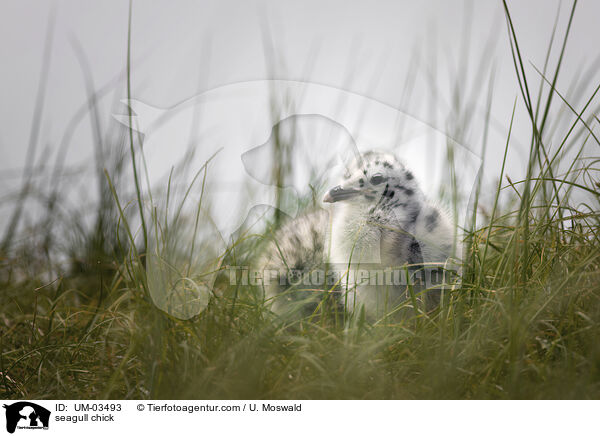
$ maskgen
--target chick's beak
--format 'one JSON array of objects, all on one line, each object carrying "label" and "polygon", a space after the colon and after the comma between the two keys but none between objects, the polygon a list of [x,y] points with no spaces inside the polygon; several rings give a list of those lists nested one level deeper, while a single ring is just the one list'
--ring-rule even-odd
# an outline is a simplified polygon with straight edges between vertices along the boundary
[{"label": "chick's beak", "polygon": [[326,203],[332,203],[350,198],[355,196],[360,192],[355,189],[345,189],[338,185],[327,192],[324,196],[322,201]]}]

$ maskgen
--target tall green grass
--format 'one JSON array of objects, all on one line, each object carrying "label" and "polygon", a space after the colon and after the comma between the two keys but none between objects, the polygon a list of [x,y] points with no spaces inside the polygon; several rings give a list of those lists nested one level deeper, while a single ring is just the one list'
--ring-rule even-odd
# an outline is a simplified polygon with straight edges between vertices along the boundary
[{"label": "tall green grass", "polygon": [[[8,241],[3,245],[0,281],[0,396],[4,398],[345,398],[600,398],[600,267],[598,158],[590,158],[588,151],[600,145],[594,131],[597,87],[592,95],[576,95],[576,102],[568,103],[556,86],[575,8],[574,4],[555,70],[549,72],[552,47],[550,43],[537,94],[533,95],[532,77],[528,77],[509,9],[504,5],[520,97],[514,105],[525,105],[531,128],[531,142],[524,180],[511,180],[505,173],[507,157],[512,150],[511,135],[515,112],[505,121],[508,133],[496,186],[484,186],[478,181],[468,227],[464,231],[465,250],[460,285],[446,292],[439,307],[427,313],[410,300],[414,315],[397,322],[374,322],[358,316],[350,324],[324,304],[313,315],[287,322],[272,314],[260,288],[229,285],[225,271],[218,279],[206,310],[190,320],[180,320],[156,308],[149,294],[145,266],[148,225],[158,217],[143,207],[142,183],[134,154],[141,152],[140,141],[131,130],[109,140],[96,135],[95,146],[122,150],[111,163],[105,158],[98,168],[107,167],[99,179],[101,200],[95,227],[71,226],[77,236],[66,250],[69,261],[66,267],[53,260],[51,247]],[[488,65],[488,82],[480,77],[478,89],[455,88],[456,117],[447,122],[455,138],[469,129],[469,94],[485,93],[488,118],[493,94],[493,65]],[[263,235],[241,234],[222,259],[224,264],[247,264],[259,255]],[[120,182],[134,178],[134,195],[123,193]],[[449,154],[449,186],[454,187],[455,162]],[[493,190],[492,202],[482,205],[481,190]],[[568,112],[559,119],[550,109],[558,103]],[[127,93],[131,97],[131,72],[128,60]],[[61,200],[58,192],[51,192],[53,208]],[[94,92],[90,89],[90,111],[94,111]],[[19,197],[16,207],[23,208],[24,195]],[[285,173],[274,167],[274,178]],[[576,156],[571,162],[564,161],[564,156]]]}]

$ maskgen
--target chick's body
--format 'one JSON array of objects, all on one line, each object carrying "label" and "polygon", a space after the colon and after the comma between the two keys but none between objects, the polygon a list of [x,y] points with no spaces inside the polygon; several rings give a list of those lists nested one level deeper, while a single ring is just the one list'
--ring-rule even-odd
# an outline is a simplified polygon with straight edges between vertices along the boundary
[{"label": "chick's body", "polygon": [[[348,168],[340,183],[328,191],[323,199],[324,203],[333,203],[330,213],[321,209],[289,223],[276,232],[261,263],[264,268],[277,270],[281,276],[292,269],[307,271],[317,269],[334,271],[337,282],[335,289],[338,302],[351,312],[362,306],[372,317],[380,317],[406,298],[407,286],[374,281],[370,271],[380,272],[384,269],[435,263],[442,264],[451,256],[453,249],[453,233],[451,223],[444,211],[427,200],[412,173],[391,153],[367,152],[356,159]],[[266,283],[267,295],[275,300],[274,310],[279,313],[289,301],[304,302],[306,311],[314,310],[314,304],[304,300],[312,291],[290,291],[287,280]],[[323,292],[312,295],[312,299],[318,301]]]}]

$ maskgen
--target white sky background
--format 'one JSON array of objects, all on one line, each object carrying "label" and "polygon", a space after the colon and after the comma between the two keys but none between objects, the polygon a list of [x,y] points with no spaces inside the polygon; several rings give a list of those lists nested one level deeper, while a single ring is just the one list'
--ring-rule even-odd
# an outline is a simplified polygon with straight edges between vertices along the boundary
[{"label": "white sky background", "polygon": [[[459,1],[328,1],[143,1],[133,0],[133,97],[154,106],[168,108],[201,92],[220,86],[249,80],[275,78],[307,81],[352,91],[402,109],[421,120],[445,130],[444,118],[450,109],[442,105],[432,110],[425,71],[437,68],[439,89],[445,101],[451,101],[448,91],[461,62],[460,49],[465,27],[465,2]],[[0,182],[4,187],[3,199],[18,186],[28,144],[50,8],[56,8],[55,32],[38,154],[46,148],[52,155],[70,119],[86,99],[83,75],[72,42],[76,38],[89,60],[96,88],[106,84],[124,70],[126,55],[128,2],[122,1],[81,2],[76,0],[52,2],[6,0],[0,3],[0,142]],[[496,83],[491,116],[498,126],[508,126],[513,103],[518,92],[501,1],[473,1],[469,48],[470,57],[464,81],[468,89],[482,55],[494,57],[497,66]],[[557,88],[565,93],[574,76],[600,56],[600,1],[584,0],[578,4]],[[524,59],[542,68],[558,5],[558,1],[538,0],[508,2]],[[520,99],[506,173],[518,180],[527,157],[530,125]],[[76,131],[67,162],[73,164],[88,163],[92,154],[89,118],[84,120]],[[500,129],[490,132],[486,171],[487,180],[494,180],[499,170],[507,131]],[[477,126],[468,135],[467,145],[479,152],[485,99],[484,92],[472,114]],[[402,95],[415,49],[421,59],[410,103],[404,106]],[[564,1],[552,60],[556,61],[571,4]],[[104,127],[110,128],[113,94],[100,101]],[[600,72],[595,72],[586,89],[586,99],[600,81]],[[265,52],[265,22],[269,27],[274,50]],[[486,40],[491,37],[497,41],[495,52],[484,52]],[[526,65],[528,76],[536,85],[539,81],[531,65]],[[272,75],[266,57],[276,62]],[[0,207],[0,220],[7,215],[8,208]],[[565,107],[556,99],[556,110]],[[517,142],[525,146],[519,151]]]}]

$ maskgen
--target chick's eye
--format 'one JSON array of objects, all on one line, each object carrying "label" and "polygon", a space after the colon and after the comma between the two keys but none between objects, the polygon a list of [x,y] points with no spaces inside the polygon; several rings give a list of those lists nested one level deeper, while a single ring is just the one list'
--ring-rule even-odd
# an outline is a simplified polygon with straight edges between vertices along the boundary
[{"label": "chick's eye", "polygon": [[385,177],[381,174],[376,174],[371,177],[370,182],[373,185],[377,185],[385,181]]}]

